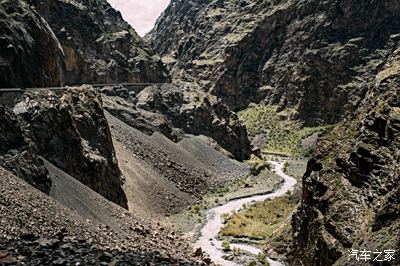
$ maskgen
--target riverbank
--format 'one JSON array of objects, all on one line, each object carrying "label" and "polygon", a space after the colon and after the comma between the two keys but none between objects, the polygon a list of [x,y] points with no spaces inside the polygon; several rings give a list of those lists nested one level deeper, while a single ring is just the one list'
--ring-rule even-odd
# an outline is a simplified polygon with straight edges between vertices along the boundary
[{"label": "riverbank", "polygon": [[[209,255],[212,261],[218,264],[229,266],[235,266],[240,264],[226,259],[227,254],[224,250],[228,249],[227,248],[218,236],[224,224],[224,216],[231,214],[229,213],[240,211],[244,205],[251,204],[285,195],[288,192],[293,191],[297,182],[296,179],[284,173],[284,162],[280,161],[268,161],[273,167],[276,174],[284,179],[284,183],[279,188],[273,192],[270,192],[263,195],[253,196],[230,201],[224,205],[213,208],[207,212],[206,222],[200,232],[202,234],[194,246],[200,248]],[[234,244],[231,248],[235,248],[249,252],[258,255],[262,250],[246,244]],[[280,263],[267,258],[268,263],[271,265],[283,265]]]},{"label": "riverbank", "polygon": [[217,188],[204,196],[201,201],[182,212],[167,218],[165,222],[167,226],[174,228],[178,232],[182,233],[192,242],[196,241],[200,235],[200,230],[204,224],[208,210],[227,203],[232,200],[258,195],[263,195],[275,191],[284,181],[282,177],[266,169],[256,176],[250,175],[228,183],[222,187]]}]

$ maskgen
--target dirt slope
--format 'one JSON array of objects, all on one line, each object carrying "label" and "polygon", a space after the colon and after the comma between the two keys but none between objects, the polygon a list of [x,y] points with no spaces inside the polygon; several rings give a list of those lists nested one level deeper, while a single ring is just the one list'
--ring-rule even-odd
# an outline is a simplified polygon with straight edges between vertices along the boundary
[{"label": "dirt slope", "polygon": [[110,126],[118,161],[125,180],[124,189],[128,199],[129,210],[142,214],[148,213],[152,216],[166,215],[175,213],[194,203],[211,187],[247,174],[249,170],[247,166],[230,159],[207,144],[201,137],[187,136],[179,143],[174,143],[158,132],[149,136],[133,128],[106,112],[106,116]]},{"label": "dirt slope", "polygon": [[109,201],[93,190],[81,183],[71,176],[49,162],[44,160],[46,168],[48,169],[50,177],[52,181],[52,186],[50,192],[50,196],[59,201],[62,205],[78,212],[78,214],[85,218],[97,223],[106,225],[117,231],[121,230],[118,226],[120,223],[122,228],[126,221],[120,221],[121,214],[121,208]]},{"label": "dirt slope", "polygon": [[149,164],[135,156],[131,150],[118,141],[114,141],[114,146],[116,150],[119,166],[125,178],[124,190],[128,199],[128,207],[130,211],[142,217],[159,217],[163,215],[168,215],[168,210],[180,202],[194,203],[195,200],[187,193],[180,191],[173,182],[170,181],[153,169]]}]

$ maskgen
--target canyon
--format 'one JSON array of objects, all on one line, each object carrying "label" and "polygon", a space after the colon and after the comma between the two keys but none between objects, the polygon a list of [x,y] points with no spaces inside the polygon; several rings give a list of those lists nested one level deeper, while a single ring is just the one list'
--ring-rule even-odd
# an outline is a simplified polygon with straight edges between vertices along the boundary
[{"label": "canyon", "polygon": [[[143,39],[106,0],[0,0],[0,265],[71,265],[77,263],[92,265],[270,265],[375,265],[372,259],[363,263],[349,257],[349,250],[395,250],[394,259],[377,265],[398,265],[400,245],[400,3],[395,0],[356,1],[352,0],[272,0],[260,1],[238,0],[172,0],[149,33]],[[263,219],[250,214],[252,208],[260,208],[270,216],[278,210],[274,222],[262,220],[262,227],[272,231],[256,237],[225,235],[226,227],[241,219],[241,231]],[[283,209],[282,199],[291,201],[294,210]]]}]

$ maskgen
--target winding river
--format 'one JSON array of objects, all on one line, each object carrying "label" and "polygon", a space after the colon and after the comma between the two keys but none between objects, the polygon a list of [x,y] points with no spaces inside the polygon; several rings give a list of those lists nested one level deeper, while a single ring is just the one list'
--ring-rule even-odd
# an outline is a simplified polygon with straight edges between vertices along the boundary
[{"label": "winding river", "polygon": [[[252,196],[245,198],[234,200],[222,205],[209,210],[206,215],[207,220],[204,226],[201,230],[201,235],[195,245],[196,247],[200,247],[204,252],[208,254],[213,262],[225,266],[237,266],[240,264],[223,259],[224,255],[228,255],[222,250],[222,244],[220,240],[218,240],[218,235],[223,226],[222,215],[234,211],[239,211],[242,207],[243,204],[249,204],[285,195],[289,191],[293,191],[297,181],[292,177],[287,175],[283,172],[284,162],[272,161],[268,161],[274,168],[275,173],[282,177],[284,179],[284,183],[274,192],[263,195]],[[258,254],[262,252],[262,250],[253,246],[245,244],[231,244],[231,248],[237,248],[254,254]],[[277,261],[272,260],[268,258],[268,261],[271,266],[282,266],[283,264]]]}]

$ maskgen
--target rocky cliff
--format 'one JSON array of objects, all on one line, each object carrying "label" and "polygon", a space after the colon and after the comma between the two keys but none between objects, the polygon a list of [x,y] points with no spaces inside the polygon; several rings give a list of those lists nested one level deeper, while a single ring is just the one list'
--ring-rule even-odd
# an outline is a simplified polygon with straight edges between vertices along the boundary
[{"label": "rocky cliff", "polygon": [[26,181],[30,184],[43,192],[48,194],[50,190],[51,182],[47,175],[47,171],[34,144],[27,133],[26,129],[21,126],[21,122],[15,114],[10,109],[0,106],[0,165]]},{"label": "rocky cliff", "polygon": [[122,206],[127,207],[126,197],[122,189],[121,175],[116,158],[109,128],[103,112],[101,96],[90,87],[84,87],[67,89],[58,94],[47,90],[42,90],[34,92],[27,92],[21,96],[18,102],[14,107],[14,112],[23,118],[25,126],[29,131],[32,139],[42,156],[106,198]]},{"label": "rocky cliff", "polygon": [[188,81],[194,81],[220,98],[233,109],[241,109],[248,105],[250,101],[279,105],[280,109],[288,107],[292,108],[291,119],[301,119],[310,125],[338,122],[345,114],[354,110],[366,93],[371,80],[385,61],[400,37],[400,6],[397,0],[361,1],[348,0],[342,1],[331,0],[317,1],[290,0],[286,1],[206,0],[196,1],[173,0],[159,19],[151,33],[147,36],[153,48],[160,54],[171,69],[174,77]]},{"label": "rocky cliff", "polygon": [[1,38],[0,47],[0,87],[38,87],[59,86],[63,84],[76,85],[87,83],[91,84],[110,83],[165,82],[169,80],[169,75],[160,59],[143,41],[129,24],[123,20],[121,14],[110,6],[106,0],[97,0],[85,1],[21,0],[11,1],[5,0],[0,3],[0,34]]},{"label": "rocky cliff", "polygon": [[63,81],[63,52],[59,43],[46,21],[29,5],[25,1],[5,0],[0,2],[0,87],[10,87],[51,86],[60,85]]},{"label": "rocky cliff", "polygon": [[110,6],[106,0],[92,0],[88,1],[76,0],[68,1],[56,0],[30,0],[38,11],[48,22],[58,39],[64,52],[65,72],[65,83],[74,85],[87,83],[91,84],[95,83],[150,82],[163,82],[168,81],[168,75],[160,59],[142,40],[131,26],[123,20],[121,14]]},{"label": "rocky cliff", "polygon": [[250,144],[245,127],[239,121],[238,117],[225,105],[214,96],[205,93],[191,86],[177,86],[168,84],[151,86],[144,89],[137,95],[131,95],[127,89],[115,87],[113,88],[106,88],[101,91],[105,94],[105,109],[126,123],[135,128],[150,135],[157,131],[162,133],[170,139],[176,142],[181,141],[185,134],[202,135],[207,136],[215,140],[218,146],[229,152],[234,157],[239,160],[249,159],[250,153]]},{"label": "rocky cliff", "polygon": [[399,99],[400,91],[400,49],[397,49],[375,77],[359,109],[354,116],[349,117],[337,127],[327,138],[320,142],[308,165],[306,174],[303,178],[303,199],[300,208],[294,217],[293,224],[295,235],[294,250],[291,255],[290,261],[292,265],[355,265],[359,265],[356,260],[348,260],[348,249],[379,251],[391,249],[400,250],[399,232],[400,228],[400,188],[399,184],[400,170],[400,103]]}]

